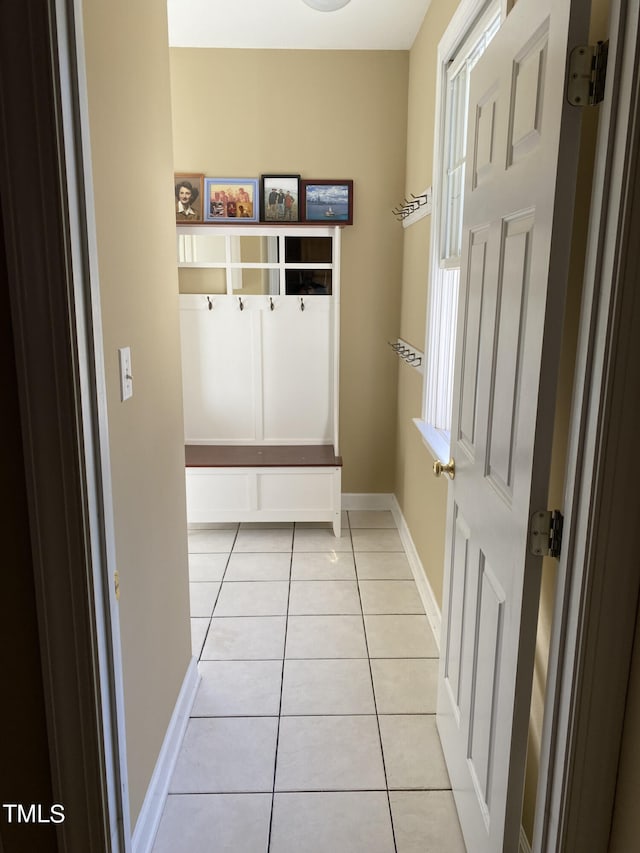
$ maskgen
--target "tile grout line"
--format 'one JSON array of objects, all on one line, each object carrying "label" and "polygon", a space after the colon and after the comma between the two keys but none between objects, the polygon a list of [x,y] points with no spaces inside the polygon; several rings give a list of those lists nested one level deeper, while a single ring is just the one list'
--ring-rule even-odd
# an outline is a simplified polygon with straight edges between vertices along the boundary
[{"label": "tile grout line", "polygon": [[389,814],[394,850],[397,853],[397,845],[392,811],[384,750],[383,745],[374,683],[365,621],[360,588],[360,581],[358,577],[356,552],[354,550],[354,564],[356,571],[356,580],[361,609],[363,630],[367,655],[375,713],[376,722],[378,733],[386,791]]},{"label": "tile grout line", "polygon": [[[365,712],[302,713],[298,712],[293,714],[270,713],[266,714],[250,713],[230,713],[222,714],[218,713],[208,714],[203,713],[190,715],[190,719],[251,719],[258,718],[262,719],[289,718],[303,718],[354,717],[367,718],[376,716],[378,712],[374,711],[369,713]],[[414,717],[437,717],[437,712],[393,712],[381,715],[383,716]],[[204,663],[251,662],[272,662],[273,659],[264,661],[249,659],[238,661],[203,661]],[[365,660],[363,659],[331,659],[318,658],[305,660],[322,661],[331,660]]]},{"label": "tile grout line", "polygon": [[[225,576],[227,572],[230,559],[239,531],[239,524],[236,526],[235,533],[231,547],[228,552],[218,591],[209,617],[208,618],[208,623],[198,655],[198,663],[202,659],[202,655],[211,627],[214,611],[221,592]],[[192,552],[188,550],[188,558],[193,553],[227,553],[225,552]],[[190,620],[193,618],[190,612]],[[191,584],[190,578],[188,583]]]},{"label": "tile grout line", "polygon": [[280,685],[280,698],[278,712],[274,761],[273,782],[271,796],[271,805],[267,845],[267,853],[269,853],[271,846],[273,822],[275,800],[278,757],[283,695],[284,675],[287,635],[289,616],[289,604],[291,592],[291,585],[295,530],[296,526],[294,522],[292,531],[291,544],[291,551],[289,565],[289,575],[284,637],[282,649],[282,661]]}]

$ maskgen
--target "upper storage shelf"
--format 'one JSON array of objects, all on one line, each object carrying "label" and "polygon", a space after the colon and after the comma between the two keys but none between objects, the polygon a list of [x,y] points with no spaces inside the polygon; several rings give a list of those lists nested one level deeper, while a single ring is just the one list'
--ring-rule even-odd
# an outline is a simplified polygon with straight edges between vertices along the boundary
[{"label": "upper storage shelf", "polygon": [[[181,292],[199,292],[208,291],[233,295],[249,294],[266,295],[333,295],[339,262],[340,227],[315,226],[277,227],[265,225],[261,226],[219,226],[214,229],[208,226],[181,227],[177,232],[177,259],[181,274]],[[192,291],[183,272],[190,269],[211,270],[203,280],[201,273]]]}]

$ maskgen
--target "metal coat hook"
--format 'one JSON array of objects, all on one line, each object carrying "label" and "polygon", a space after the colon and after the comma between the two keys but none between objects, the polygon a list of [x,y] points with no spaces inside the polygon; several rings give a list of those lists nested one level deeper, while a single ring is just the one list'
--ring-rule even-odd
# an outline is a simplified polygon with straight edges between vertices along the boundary
[{"label": "metal coat hook", "polygon": [[208,304],[208,310],[211,311],[213,307],[213,303],[209,296],[206,297]]},{"label": "metal coat hook", "polygon": [[241,297],[239,297],[239,307],[242,312],[244,309],[244,305]]},{"label": "metal coat hook", "polygon": [[275,307],[272,297],[269,297],[270,306],[270,310],[273,311]]},{"label": "metal coat hook", "polygon": [[387,341],[388,345],[392,348],[399,358],[403,359],[409,366],[416,368],[421,366],[423,358],[423,354],[412,346],[401,339],[399,339],[395,342]]},{"label": "metal coat hook", "polygon": [[300,310],[304,312],[305,308],[304,300],[301,296],[300,301]]},{"label": "metal coat hook", "polygon": [[402,203],[396,206],[392,211],[395,217],[400,221],[430,202],[430,194],[427,192],[417,195],[411,193],[411,199],[404,198]]}]

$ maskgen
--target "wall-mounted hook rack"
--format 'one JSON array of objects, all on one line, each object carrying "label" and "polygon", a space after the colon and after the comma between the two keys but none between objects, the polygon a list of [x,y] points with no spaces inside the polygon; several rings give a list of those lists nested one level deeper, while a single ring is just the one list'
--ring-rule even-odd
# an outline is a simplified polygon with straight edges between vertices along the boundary
[{"label": "wall-mounted hook rack", "polygon": [[406,342],[402,339],[398,338],[396,342],[388,341],[388,344],[405,363],[424,374],[424,353]]},{"label": "wall-mounted hook rack", "polygon": [[430,214],[432,210],[432,188],[428,188],[421,193],[417,195],[410,193],[410,199],[404,198],[403,202],[395,207],[392,212],[398,221],[402,222],[403,227],[407,227],[425,216]]}]

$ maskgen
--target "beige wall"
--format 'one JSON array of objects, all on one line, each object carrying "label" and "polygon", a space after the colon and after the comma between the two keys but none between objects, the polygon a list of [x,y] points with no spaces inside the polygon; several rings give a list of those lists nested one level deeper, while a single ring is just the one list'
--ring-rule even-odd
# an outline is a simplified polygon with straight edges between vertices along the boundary
[{"label": "beige wall", "polygon": [[[130,800],[133,826],[141,806],[190,658],[183,440],[174,217],[171,204],[173,172],[168,51],[165,0],[115,0],[109,3],[85,3],[84,15],[85,41],[106,376],[117,562],[121,585],[120,611]],[[120,403],[117,347],[131,346],[134,397]]]},{"label": "beige wall", "polygon": [[[441,607],[447,487],[445,481],[435,479],[431,472],[433,460],[411,419],[422,415],[422,379],[417,372],[400,364],[398,368],[398,396],[397,427],[398,443],[395,491],[437,602]],[[410,53],[407,147],[407,169],[405,194],[421,192],[432,184],[437,61],[437,46],[457,6],[456,0],[433,0]],[[429,273],[429,254],[431,217],[426,217],[404,231],[400,335],[420,350],[424,349]]]},{"label": "beige wall", "polygon": [[342,243],[340,447],[344,462],[343,487],[344,492],[393,492],[396,436],[396,363],[387,341],[398,335],[402,231],[390,211],[404,196],[408,54],[404,52],[326,52],[322,51],[171,49],[171,69],[175,162],[176,171],[200,172],[213,177],[256,177],[264,173],[294,173],[306,178],[352,178],[354,182],[354,225],[344,229]]}]

